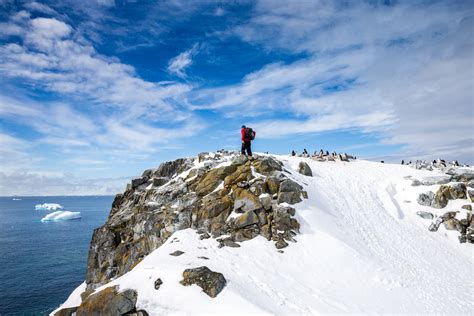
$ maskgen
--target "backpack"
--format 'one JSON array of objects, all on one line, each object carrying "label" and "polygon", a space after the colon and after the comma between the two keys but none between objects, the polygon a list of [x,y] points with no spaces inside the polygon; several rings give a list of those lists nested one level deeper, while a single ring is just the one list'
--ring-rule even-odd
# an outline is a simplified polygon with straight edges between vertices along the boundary
[{"label": "backpack", "polygon": [[244,136],[245,134],[245,139],[254,140],[255,136],[255,132],[251,129],[253,128],[246,128]]}]

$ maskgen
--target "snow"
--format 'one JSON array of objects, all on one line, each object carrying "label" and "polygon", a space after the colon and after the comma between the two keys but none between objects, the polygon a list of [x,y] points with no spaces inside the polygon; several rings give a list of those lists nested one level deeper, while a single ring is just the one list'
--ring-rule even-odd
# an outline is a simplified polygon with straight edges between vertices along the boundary
[{"label": "snow", "polygon": [[[218,243],[213,239],[200,240],[198,234],[192,229],[178,231],[164,244],[150,254],[131,271],[96,290],[118,284],[121,289],[132,288],[138,291],[137,306],[146,310],[150,315],[175,314],[224,314],[228,315],[263,314],[299,314],[354,313],[463,314],[474,309],[473,296],[474,246],[457,242],[458,232],[446,231],[442,225],[437,233],[427,231],[430,221],[416,215],[416,211],[423,210],[439,215],[447,211],[460,210],[460,205],[471,204],[468,200],[451,200],[446,208],[439,210],[419,205],[416,201],[418,194],[430,190],[435,191],[440,185],[411,187],[411,181],[403,178],[409,176],[419,179],[443,175],[436,171],[416,170],[407,166],[362,161],[340,162],[317,162],[307,158],[275,156],[283,161],[290,177],[304,186],[310,198],[296,205],[296,217],[301,225],[301,234],[280,254],[273,244],[260,236],[252,240],[240,243],[240,248],[218,248]],[[197,286],[184,287],[179,282],[185,269],[204,265],[223,274],[227,280],[227,286],[215,299],[210,298]],[[299,161],[306,161],[312,169],[313,178],[297,173]],[[78,305],[78,290],[74,300],[70,297],[62,307]],[[164,282],[159,290],[154,290],[154,282],[159,277]],[[168,254],[177,250],[185,251],[183,255],[175,257]],[[210,260],[199,259],[203,255]]]},{"label": "snow", "polygon": [[57,211],[48,214],[40,220],[43,222],[56,221],[63,221],[68,220],[79,219],[81,218],[81,214],[80,212],[62,211]]},{"label": "snow", "polygon": [[63,209],[63,206],[59,205],[61,204],[51,203],[46,203],[42,204],[39,204],[35,205],[35,210],[44,210],[49,211],[54,210]]}]

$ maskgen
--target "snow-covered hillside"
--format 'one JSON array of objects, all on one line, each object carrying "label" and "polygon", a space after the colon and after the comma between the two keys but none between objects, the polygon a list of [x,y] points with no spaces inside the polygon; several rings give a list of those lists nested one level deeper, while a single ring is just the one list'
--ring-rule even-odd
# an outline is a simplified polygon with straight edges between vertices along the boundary
[{"label": "snow-covered hillside", "polygon": [[[280,252],[262,236],[240,243],[240,248],[223,247],[213,238],[201,240],[195,230],[191,228],[175,232],[165,243],[147,256],[130,271],[96,290],[119,284],[121,290],[130,288],[138,291],[137,309],[144,309],[151,315],[178,314],[275,314],[366,313],[426,313],[465,314],[474,312],[474,248],[472,244],[458,242],[458,231],[448,231],[441,225],[438,232],[428,232],[429,221],[415,214],[422,209],[440,216],[448,211],[461,211],[460,218],[466,217],[461,205],[472,204],[468,199],[450,200],[445,209],[435,209],[417,204],[417,195],[428,190],[436,191],[439,186],[412,186],[407,176],[419,179],[441,175],[438,171],[417,170],[406,166],[355,160],[350,162],[317,162],[308,158],[273,156],[284,163],[284,168],[291,172],[288,176],[303,186],[309,197],[294,206],[301,228],[296,240]],[[197,285],[181,286],[183,269],[205,266],[226,276],[227,284],[221,293],[214,298],[209,297]],[[83,284],[60,308],[76,306],[81,302],[80,293],[85,289]],[[312,170],[312,178],[297,172],[300,161],[306,162]],[[154,283],[159,277],[164,283],[155,291]],[[185,253],[179,256],[169,255],[177,249]]]}]

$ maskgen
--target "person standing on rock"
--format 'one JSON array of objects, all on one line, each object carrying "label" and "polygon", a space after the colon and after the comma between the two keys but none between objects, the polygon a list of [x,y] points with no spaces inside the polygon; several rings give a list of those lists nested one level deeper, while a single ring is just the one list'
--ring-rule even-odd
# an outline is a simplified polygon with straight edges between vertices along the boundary
[{"label": "person standing on rock", "polygon": [[247,155],[251,157],[252,155],[251,145],[251,141],[254,140],[255,136],[256,136],[256,132],[251,129],[253,128],[248,128],[244,125],[242,125],[241,132],[241,137],[242,143],[241,150],[241,154],[244,155],[247,153]]}]

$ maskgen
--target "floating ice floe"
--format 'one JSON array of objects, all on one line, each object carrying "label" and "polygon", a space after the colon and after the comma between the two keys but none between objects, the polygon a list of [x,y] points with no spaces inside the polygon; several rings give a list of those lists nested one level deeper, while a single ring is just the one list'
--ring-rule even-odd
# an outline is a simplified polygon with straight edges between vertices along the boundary
[{"label": "floating ice floe", "polygon": [[23,200],[18,198],[13,198],[12,200],[16,201]]},{"label": "floating ice floe", "polygon": [[46,203],[42,204],[38,204],[35,206],[35,210],[45,210],[49,211],[54,210],[63,209],[63,206],[59,205],[61,204],[51,203]]},{"label": "floating ice floe", "polygon": [[46,215],[45,217],[41,219],[42,222],[57,221],[63,221],[68,220],[79,219],[81,218],[81,214],[80,212],[62,211],[57,211]]}]

